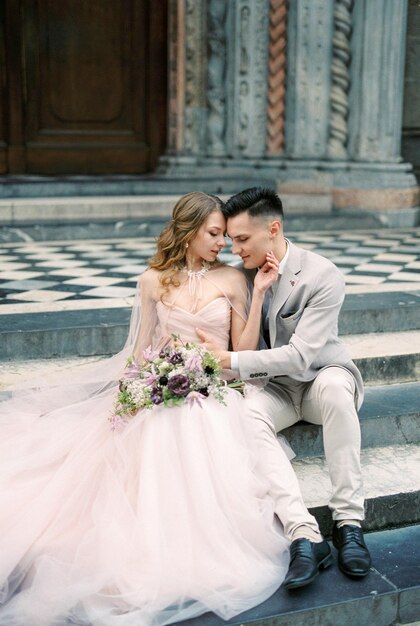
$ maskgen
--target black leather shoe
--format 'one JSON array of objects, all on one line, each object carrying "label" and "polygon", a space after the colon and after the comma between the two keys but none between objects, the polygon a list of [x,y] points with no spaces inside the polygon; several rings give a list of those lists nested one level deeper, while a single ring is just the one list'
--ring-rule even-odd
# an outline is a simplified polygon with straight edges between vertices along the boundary
[{"label": "black leather shoe", "polygon": [[351,577],[363,577],[368,574],[371,563],[371,558],[367,547],[364,540],[362,529],[357,526],[348,524],[338,528],[336,523],[334,523],[332,538],[334,546],[338,549],[338,566],[342,572]]},{"label": "black leather shoe", "polygon": [[289,568],[284,583],[285,589],[292,589],[304,586],[312,582],[318,574],[320,569],[324,569],[331,565],[333,561],[331,550],[328,543],[325,539],[320,543],[316,543],[304,538],[300,538],[293,541],[290,547],[291,557]]}]

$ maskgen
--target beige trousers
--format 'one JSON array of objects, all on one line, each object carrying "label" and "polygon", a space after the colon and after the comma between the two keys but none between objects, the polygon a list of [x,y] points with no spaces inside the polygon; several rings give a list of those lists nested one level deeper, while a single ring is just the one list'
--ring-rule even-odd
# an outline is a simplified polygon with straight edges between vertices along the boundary
[{"label": "beige trousers", "polygon": [[364,520],[364,503],[360,462],[360,427],[355,405],[355,380],[349,371],[336,365],[323,370],[312,382],[299,382],[287,377],[280,377],[270,382],[261,392],[248,397],[248,415],[255,420],[256,434],[261,445],[260,465],[258,469],[270,479],[272,495],[276,502],[276,513],[284,527],[286,536],[292,538],[300,534],[297,530],[302,524],[314,530],[318,528],[314,519],[307,510],[302,498],[297,478],[289,461],[283,453],[275,436],[277,432],[301,420],[323,426],[324,449],[332,485],[332,495],[329,503],[334,520]]}]

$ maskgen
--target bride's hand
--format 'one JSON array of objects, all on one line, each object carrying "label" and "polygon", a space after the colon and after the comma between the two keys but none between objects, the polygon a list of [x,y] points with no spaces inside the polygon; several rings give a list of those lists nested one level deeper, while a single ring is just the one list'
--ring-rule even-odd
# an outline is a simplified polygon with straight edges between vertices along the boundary
[{"label": "bride's hand", "polygon": [[277,281],[278,275],[279,261],[271,251],[266,254],[266,261],[256,274],[254,281],[254,289],[255,289],[263,293]]}]

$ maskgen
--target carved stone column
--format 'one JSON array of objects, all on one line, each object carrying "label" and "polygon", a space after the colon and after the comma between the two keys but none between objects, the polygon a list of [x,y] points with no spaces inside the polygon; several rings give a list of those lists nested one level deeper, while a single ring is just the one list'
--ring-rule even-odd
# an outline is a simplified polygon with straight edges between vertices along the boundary
[{"label": "carved stone column", "polygon": [[207,15],[208,68],[207,73],[207,104],[208,108],[206,140],[206,153],[211,156],[226,156],[225,136],[226,126],[226,95],[225,88],[227,55],[226,48],[226,22],[227,6],[225,0],[208,0]]},{"label": "carved stone column", "polygon": [[283,154],[285,136],[284,132],[285,116],[286,67],[287,18],[287,0],[270,0],[269,19],[268,69],[267,92],[267,120],[266,151],[268,156],[278,156]]},{"label": "carved stone column", "polygon": [[190,189],[193,181],[202,188],[227,193],[255,184],[275,185],[300,210],[371,210],[386,223],[404,226],[415,223],[418,189],[409,164],[401,162],[400,148],[407,0],[168,0],[170,13],[169,114],[168,150],[160,162],[160,172],[178,180],[176,188]]},{"label": "carved stone column", "polygon": [[353,55],[352,72],[352,96],[350,120],[349,154],[352,160],[361,161],[392,162],[401,162],[400,147],[402,120],[403,88],[405,49],[407,6],[407,0],[357,0],[354,13],[354,32],[352,40]]},{"label": "carved stone column", "polygon": [[330,116],[328,146],[328,156],[332,159],[347,159],[348,124],[350,79],[351,48],[352,16],[353,0],[336,0],[334,8],[334,27],[331,71]]},{"label": "carved stone column", "polygon": [[168,11],[169,11],[168,22],[168,54],[169,58],[168,67],[168,125],[167,154],[173,154],[182,153],[184,148],[184,124],[185,102],[185,48],[184,44],[185,36],[185,4],[184,0],[169,0]]},{"label": "carved stone column", "polygon": [[206,0],[185,0],[185,130],[185,149],[187,153],[200,154],[204,150],[206,110],[206,68],[207,64],[206,45]]},{"label": "carved stone column", "polygon": [[327,154],[327,146],[329,133],[331,73],[330,69],[333,31],[334,0],[296,0],[290,3],[288,18],[288,72],[286,104],[287,111],[286,136],[287,155],[294,158],[313,159],[325,158]]},{"label": "carved stone column", "polygon": [[[408,226],[415,222],[419,200],[419,190],[410,164],[402,162],[400,148],[402,125],[402,110],[407,10],[407,0],[356,0],[353,9],[353,33],[351,39],[351,60],[350,73],[337,88],[332,100],[330,147],[334,148],[332,156],[344,154],[348,132],[347,161],[345,168],[334,171],[334,207],[344,209],[358,207],[376,212],[382,216],[383,222],[397,226]],[[343,41],[348,32],[348,15],[350,8],[345,0],[336,0],[336,6],[340,5],[340,26],[338,22],[338,11],[335,15],[336,28],[340,27]],[[347,55],[341,55],[341,45],[348,46],[344,41],[340,46],[341,71],[348,68]],[[347,107],[349,112],[347,129],[345,126]],[[348,79],[350,82],[350,91],[347,99]],[[337,124],[339,114],[342,118]]]},{"label": "carved stone column", "polygon": [[228,53],[228,117],[227,142],[229,155],[241,159],[262,157],[265,153],[267,90],[268,28],[268,5],[267,0],[233,0],[229,3],[230,17],[230,31]]},{"label": "carved stone column", "polygon": [[189,157],[201,154],[204,148],[205,139],[206,107],[206,66],[207,62],[206,47],[206,0],[169,0],[169,73],[168,78],[169,92],[168,133],[167,156],[160,160],[164,164],[180,157]]}]

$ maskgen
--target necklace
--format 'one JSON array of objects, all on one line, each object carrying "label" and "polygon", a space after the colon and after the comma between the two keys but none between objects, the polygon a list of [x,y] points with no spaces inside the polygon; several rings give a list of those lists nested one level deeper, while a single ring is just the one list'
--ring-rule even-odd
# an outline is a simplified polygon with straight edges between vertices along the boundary
[{"label": "necklace", "polygon": [[197,271],[190,270],[185,267],[185,269],[187,272],[189,279],[194,278],[192,279],[196,278],[200,279],[209,270],[211,266],[209,262],[203,260],[202,263],[201,269]]},{"label": "necklace", "polygon": [[183,270],[187,272],[188,278],[188,285],[189,295],[195,299],[195,307],[198,303],[198,301],[202,296],[202,280],[204,276],[209,270],[211,268],[211,264],[209,262],[202,260],[202,265],[200,270],[196,271],[191,270],[186,267]]}]

